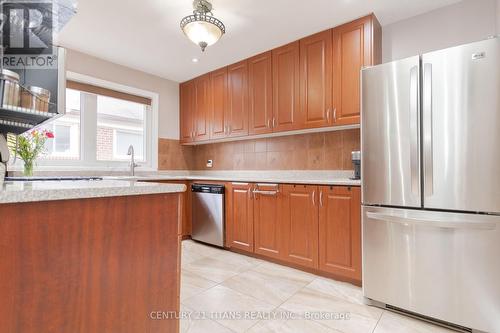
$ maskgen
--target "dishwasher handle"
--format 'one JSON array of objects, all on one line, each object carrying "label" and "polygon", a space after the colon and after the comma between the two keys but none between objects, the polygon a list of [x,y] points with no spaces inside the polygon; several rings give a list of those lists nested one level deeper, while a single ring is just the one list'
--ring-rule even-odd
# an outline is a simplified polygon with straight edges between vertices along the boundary
[{"label": "dishwasher handle", "polygon": [[192,184],[191,187],[191,191],[194,193],[200,193],[219,194],[224,194],[225,189],[224,185],[208,184]]}]

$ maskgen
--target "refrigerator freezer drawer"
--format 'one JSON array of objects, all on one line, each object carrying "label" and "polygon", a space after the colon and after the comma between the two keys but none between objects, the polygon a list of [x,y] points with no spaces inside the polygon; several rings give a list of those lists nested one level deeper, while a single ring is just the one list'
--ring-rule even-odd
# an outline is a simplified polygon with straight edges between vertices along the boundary
[{"label": "refrigerator freezer drawer", "polygon": [[500,332],[500,216],[495,216],[370,207],[364,206],[362,210],[363,240],[363,292],[367,298],[440,320],[485,332]]}]

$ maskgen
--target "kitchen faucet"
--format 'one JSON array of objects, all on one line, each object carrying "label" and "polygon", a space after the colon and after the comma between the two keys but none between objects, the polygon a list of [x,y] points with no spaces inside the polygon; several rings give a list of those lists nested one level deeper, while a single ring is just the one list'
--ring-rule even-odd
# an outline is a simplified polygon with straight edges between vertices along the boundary
[{"label": "kitchen faucet", "polygon": [[134,156],[134,150],[133,145],[130,145],[128,149],[127,155],[130,155],[131,157],[131,159],[130,164],[129,162],[131,176],[134,176],[135,174],[135,167],[136,167],[139,165],[135,163]]}]

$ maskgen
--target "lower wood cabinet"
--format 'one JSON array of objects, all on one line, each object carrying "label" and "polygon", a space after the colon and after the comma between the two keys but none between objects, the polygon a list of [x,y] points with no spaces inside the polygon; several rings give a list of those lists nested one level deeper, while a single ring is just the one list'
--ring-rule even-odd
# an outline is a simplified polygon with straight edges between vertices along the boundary
[{"label": "lower wood cabinet", "polygon": [[250,252],[254,252],[254,229],[253,206],[253,192],[252,194],[253,185],[249,183],[230,183],[226,185],[226,247],[238,249]]},{"label": "lower wood cabinet", "polygon": [[318,190],[318,186],[304,185],[284,185],[282,198],[281,209],[283,216],[283,234],[284,240],[283,245],[284,259],[289,262],[299,265],[312,268],[318,268],[318,207],[316,198]]},{"label": "lower wood cabinet", "polygon": [[282,213],[280,210],[280,202],[282,199],[282,186],[277,184],[255,184],[253,192],[254,226],[254,253],[273,258],[280,259],[284,257],[283,248],[283,224]]},{"label": "lower wood cabinet", "polygon": [[226,245],[230,248],[241,250],[277,260],[298,267],[302,267],[360,284],[361,280],[361,204],[359,187],[333,186],[229,183],[226,190]]},{"label": "lower wood cabinet", "polygon": [[361,281],[361,236],[360,187],[349,187],[321,186],[320,191],[319,230],[319,269],[336,275],[359,281]]}]

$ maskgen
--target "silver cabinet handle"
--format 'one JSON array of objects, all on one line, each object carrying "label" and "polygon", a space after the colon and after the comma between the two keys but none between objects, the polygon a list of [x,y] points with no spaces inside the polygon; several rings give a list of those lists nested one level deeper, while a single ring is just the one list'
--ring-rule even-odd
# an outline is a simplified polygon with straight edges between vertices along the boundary
[{"label": "silver cabinet handle", "polygon": [[255,189],[253,192],[255,196],[255,194],[267,195],[274,196],[278,194],[279,192],[279,190],[274,191],[270,191],[260,190]]},{"label": "silver cabinet handle", "polygon": [[267,125],[266,126],[267,128],[271,128],[271,120],[270,117],[267,121]]},{"label": "silver cabinet handle", "polygon": [[326,111],[326,116],[327,122],[329,125],[330,121],[330,109],[329,107]]},{"label": "silver cabinet handle", "polygon": [[419,160],[420,142],[420,126],[419,103],[420,96],[419,89],[419,66],[417,65],[411,68],[410,73],[410,161],[411,183],[411,191],[416,196],[420,196],[420,174],[419,170],[420,166]]},{"label": "silver cabinet handle", "polygon": [[276,126],[276,120],[274,116],[272,119],[272,127],[275,128]]},{"label": "silver cabinet handle", "polygon": [[312,202],[313,206],[316,206],[315,199],[316,191],[314,190],[312,194]]},{"label": "silver cabinet handle", "polygon": [[411,224],[414,225],[421,226],[438,228],[461,229],[472,229],[495,230],[497,223],[491,222],[473,222],[469,220],[464,215],[463,219],[457,220],[457,218],[448,218],[438,217],[434,218],[428,217],[409,217],[402,214],[388,214],[372,212],[367,212],[366,214],[370,219],[382,221],[407,225]]},{"label": "silver cabinet handle", "polygon": [[319,200],[320,202],[320,206],[323,207],[323,192],[321,189],[320,194]]},{"label": "silver cabinet handle", "polygon": [[337,115],[336,108],[334,108],[333,111],[333,118],[335,124],[337,120]]},{"label": "silver cabinet handle", "polygon": [[423,94],[422,98],[423,108],[423,124],[424,128],[423,135],[423,154],[424,176],[424,186],[425,196],[431,196],[433,193],[433,152],[432,113],[432,65],[426,62],[423,69]]}]

